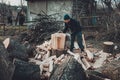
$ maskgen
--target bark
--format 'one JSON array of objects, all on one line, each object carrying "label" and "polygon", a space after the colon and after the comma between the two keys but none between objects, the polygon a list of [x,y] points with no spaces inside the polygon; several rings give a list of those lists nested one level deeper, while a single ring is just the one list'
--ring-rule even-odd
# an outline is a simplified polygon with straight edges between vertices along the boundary
[{"label": "bark", "polygon": [[100,73],[96,71],[92,71],[88,70],[89,71],[86,71],[87,76],[88,74],[88,80],[103,80],[108,79],[106,76],[101,73]]},{"label": "bark", "polygon": [[26,62],[19,60],[15,60],[15,67],[16,65],[15,70],[13,77],[13,80],[40,80],[40,69],[38,65],[36,65]]},{"label": "bark", "polygon": [[114,61],[108,64],[104,65],[101,69],[101,73],[106,76],[112,80],[120,80],[120,60],[116,60],[118,61]]},{"label": "bark", "polygon": [[14,71],[15,65],[14,67],[13,63],[9,61],[9,54],[6,50],[3,44],[0,42],[0,80],[12,80],[12,78]]},{"label": "bark", "polygon": [[7,50],[10,54],[10,58],[13,60],[15,58],[21,59],[24,60],[28,60],[28,56],[26,47],[21,44],[17,41],[10,39],[9,46],[8,44]]},{"label": "bark", "polygon": [[53,73],[53,74],[50,79],[51,80],[86,80],[86,76],[84,71],[82,67],[73,57],[69,56],[68,57],[63,64],[59,65]]},{"label": "bark", "polygon": [[113,53],[114,45],[114,43],[112,42],[104,42],[103,45],[103,51],[107,53]]}]

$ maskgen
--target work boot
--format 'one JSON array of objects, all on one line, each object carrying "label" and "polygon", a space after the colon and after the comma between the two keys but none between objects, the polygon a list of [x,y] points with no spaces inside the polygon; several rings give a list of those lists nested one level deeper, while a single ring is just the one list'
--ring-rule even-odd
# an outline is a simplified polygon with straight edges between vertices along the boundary
[{"label": "work boot", "polygon": [[84,49],[81,49],[81,53],[84,52]]}]

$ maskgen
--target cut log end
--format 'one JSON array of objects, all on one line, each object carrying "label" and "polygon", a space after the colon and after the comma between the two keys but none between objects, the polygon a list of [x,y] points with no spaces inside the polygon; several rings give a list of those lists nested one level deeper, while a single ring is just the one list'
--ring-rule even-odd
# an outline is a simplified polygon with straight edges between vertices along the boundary
[{"label": "cut log end", "polygon": [[8,47],[10,42],[10,38],[6,38],[3,42],[4,45],[7,50]]},{"label": "cut log end", "polygon": [[113,53],[114,45],[114,43],[109,41],[105,42],[103,42],[103,51],[107,53]]}]

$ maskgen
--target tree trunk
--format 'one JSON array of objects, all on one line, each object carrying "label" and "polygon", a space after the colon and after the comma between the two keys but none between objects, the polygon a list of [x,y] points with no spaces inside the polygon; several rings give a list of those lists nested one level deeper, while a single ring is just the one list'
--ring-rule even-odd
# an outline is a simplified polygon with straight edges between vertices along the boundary
[{"label": "tree trunk", "polygon": [[12,80],[12,76],[13,76],[15,66],[14,66],[12,62],[9,61],[9,55],[7,51],[4,47],[4,46],[0,41],[0,80]]},{"label": "tree trunk", "polygon": [[68,57],[63,64],[59,65],[53,73],[50,79],[51,80],[86,80],[86,76],[84,71],[82,67],[73,57],[69,56]]},{"label": "tree trunk", "polygon": [[26,62],[19,60],[15,60],[15,67],[16,65],[15,70],[13,77],[13,80],[40,80],[40,69],[38,65],[36,65]]}]

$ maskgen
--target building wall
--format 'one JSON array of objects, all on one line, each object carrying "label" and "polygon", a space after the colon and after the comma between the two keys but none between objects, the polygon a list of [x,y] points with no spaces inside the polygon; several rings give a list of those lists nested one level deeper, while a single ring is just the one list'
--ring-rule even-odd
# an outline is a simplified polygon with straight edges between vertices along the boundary
[{"label": "building wall", "polygon": [[63,16],[66,14],[67,14],[71,15],[72,11],[72,1],[68,0],[67,1],[63,0],[65,1],[48,1],[47,4],[47,14],[49,15],[53,14],[54,17],[58,20],[63,20]]},{"label": "building wall", "polygon": [[[41,11],[43,11],[47,14],[50,15],[54,15],[52,16],[58,19],[56,20],[63,20],[63,18],[64,14],[68,14],[71,15],[72,9],[72,2],[73,1],[69,0],[64,1],[66,0],[60,1],[56,0],[58,1],[54,1],[50,0],[52,1],[40,1],[28,2],[28,9],[30,10],[28,10],[30,13],[30,17],[31,15],[33,19],[34,17],[35,19],[35,15],[41,13]],[[33,14],[34,16],[32,16]]]},{"label": "building wall", "polygon": [[[32,20],[36,17],[36,15],[41,13],[41,11],[45,11],[43,12],[47,13],[46,1],[35,1],[33,2],[28,2],[28,11],[29,19]],[[29,14],[30,14],[30,15],[29,16]]]}]

